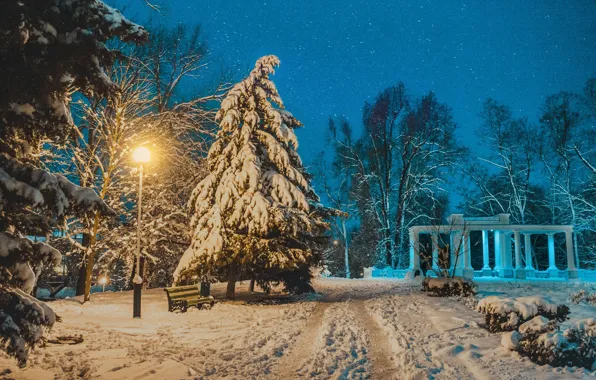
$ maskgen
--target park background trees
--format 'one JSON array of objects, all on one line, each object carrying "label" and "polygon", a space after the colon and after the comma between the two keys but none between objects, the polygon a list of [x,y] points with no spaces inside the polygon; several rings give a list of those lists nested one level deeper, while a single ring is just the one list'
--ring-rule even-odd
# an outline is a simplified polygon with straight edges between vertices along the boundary
[{"label": "park background trees", "polygon": [[[329,119],[328,145],[331,149],[321,153],[313,162],[324,201],[349,211],[346,220],[338,219],[332,234],[334,243],[327,247],[328,268],[332,274],[346,276],[346,259],[350,264],[350,272],[359,276],[363,273],[362,268],[371,266],[401,268],[407,267],[407,228],[416,224],[434,225],[445,218],[448,211],[464,213],[471,216],[483,216],[509,212],[513,224],[570,224],[575,226],[574,242],[576,255],[580,262],[590,267],[594,265],[595,191],[595,169],[594,133],[596,80],[590,79],[578,93],[564,92],[547,96],[538,118],[534,121],[524,115],[515,115],[507,105],[489,97],[479,109],[480,124],[466,129],[476,129],[482,148],[471,149],[460,142],[456,124],[447,105],[440,102],[432,92],[413,100],[402,83],[381,92],[373,102],[364,104],[362,125],[353,124],[341,116]],[[533,234],[534,265],[545,266],[547,261],[546,238]],[[346,224],[348,233],[343,233],[342,224]],[[471,246],[481,244],[474,240]]]},{"label": "park background trees", "polygon": [[[330,178],[320,175],[325,189],[331,189],[335,186],[334,194],[326,198],[338,206],[350,205],[351,221],[341,221],[349,225],[354,243],[363,245],[346,256],[354,259],[360,266],[352,270],[361,274],[363,267],[374,265],[381,266],[402,267],[407,264],[408,244],[408,227],[414,224],[433,223],[444,218],[448,202],[446,187],[450,173],[463,157],[465,150],[456,140],[455,133],[457,126],[447,105],[440,102],[432,91],[414,100],[407,92],[404,84],[400,83],[381,92],[372,103],[365,103],[363,110],[363,121],[362,132],[358,138],[353,137],[353,128],[346,120],[330,121],[330,145],[334,149],[331,158],[320,157],[316,165],[320,167],[331,165],[333,169],[325,171]],[[342,232],[338,229],[339,241],[346,242]]]}]

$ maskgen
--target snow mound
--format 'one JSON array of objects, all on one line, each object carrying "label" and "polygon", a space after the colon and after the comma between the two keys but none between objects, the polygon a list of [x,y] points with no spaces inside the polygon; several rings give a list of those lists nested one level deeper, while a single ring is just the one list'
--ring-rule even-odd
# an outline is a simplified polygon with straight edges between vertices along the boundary
[{"label": "snow mound", "polygon": [[501,339],[501,346],[508,350],[515,350],[518,348],[520,340],[521,340],[522,336],[518,331],[511,331],[513,332],[508,332],[504,333]]}]

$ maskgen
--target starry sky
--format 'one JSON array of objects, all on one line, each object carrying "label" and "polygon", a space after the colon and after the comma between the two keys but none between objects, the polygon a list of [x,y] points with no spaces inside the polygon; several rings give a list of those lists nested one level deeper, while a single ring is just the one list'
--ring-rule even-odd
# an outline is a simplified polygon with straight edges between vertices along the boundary
[{"label": "starry sky", "polygon": [[210,49],[211,69],[223,66],[233,68],[241,79],[261,55],[276,54],[281,60],[281,66],[273,78],[288,110],[305,124],[305,128],[298,132],[304,162],[308,163],[324,146],[328,117],[345,115],[357,130],[361,127],[361,111],[365,100],[371,101],[384,88],[403,81],[412,96],[416,97],[431,90],[452,108],[461,139],[478,155],[483,155],[482,147],[477,144],[476,130],[480,123],[478,115],[482,103],[488,96],[511,106],[515,116],[525,116],[536,122],[545,97],[562,90],[581,91],[588,77],[596,75],[596,0],[487,0],[465,1],[390,0],[204,0],[153,0],[163,8],[158,14],[139,0],[114,0],[108,2],[124,10],[125,16],[142,23],[151,18],[156,24],[171,25],[178,23],[201,24]]}]

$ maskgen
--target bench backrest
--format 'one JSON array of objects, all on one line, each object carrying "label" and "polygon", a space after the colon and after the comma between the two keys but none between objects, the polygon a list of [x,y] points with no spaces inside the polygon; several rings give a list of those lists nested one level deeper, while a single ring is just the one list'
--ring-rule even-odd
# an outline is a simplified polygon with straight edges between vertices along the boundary
[{"label": "bench backrest", "polygon": [[200,291],[197,285],[188,285],[186,286],[172,287],[163,289],[167,292],[170,299],[174,300],[181,299],[198,296],[200,295]]}]

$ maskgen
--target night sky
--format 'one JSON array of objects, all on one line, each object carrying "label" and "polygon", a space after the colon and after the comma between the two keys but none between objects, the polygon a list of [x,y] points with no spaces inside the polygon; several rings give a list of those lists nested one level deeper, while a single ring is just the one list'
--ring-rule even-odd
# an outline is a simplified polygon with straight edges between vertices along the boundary
[{"label": "night sky", "polygon": [[536,122],[544,96],[563,90],[580,91],[588,77],[596,75],[596,0],[566,1],[427,1],[285,0],[240,0],[234,1],[202,0],[154,1],[164,7],[161,13],[152,12],[141,0],[114,0],[116,7],[127,3],[126,16],[143,23],[150,16],[157,24],[172,25],[176,23],[201,24],[212,55],[213,68],[222,63],[237,70],[239,80],[261,55],[276,54],[281,60],[281,67],[273,78],[288,109],[307,126],[298,133],[303,159],[307,164],[322,149],[329,115],[346,115],[357,129],[361,124],[361,109],[365,100],[371,100],[383,89],[402,80],[413,97],[433,89],[439,99],[452,107],[464,142],[474,147],[481,103],[489,96],[511,106],[516,116],[525,116]]}]

